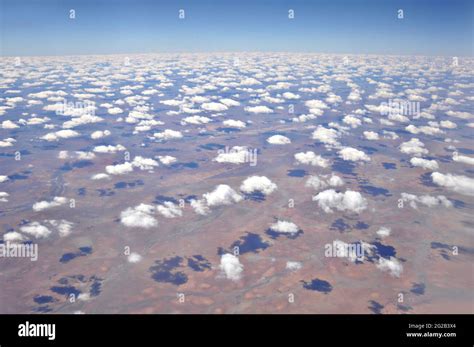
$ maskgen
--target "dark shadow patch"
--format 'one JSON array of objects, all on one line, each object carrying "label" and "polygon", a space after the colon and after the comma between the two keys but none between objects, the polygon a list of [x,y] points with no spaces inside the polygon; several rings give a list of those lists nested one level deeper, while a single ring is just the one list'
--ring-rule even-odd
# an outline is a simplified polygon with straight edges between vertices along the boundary
[{"label": "dark shadow patch", "polygon": [[359,230],[365,230],[369,228],[370,227],[369,224],[366,223],[362,221],[358,221],[355,225],[354,227]]},{"label": "dark shadow patch", "polygon": [[377,187],[369,185],[361,185],[360,187],[363,192],[370,195],[375,196],[377,196],[382,195],[387,197],[393,195],[391,194],[390,194],[389,190],[385,189],[386,188]]},{"label": "dark shadow patch", "polygon": [[360,148],[362,148],[366,153],[370,155],[375,153],[379,151],[376,148],[368,146],[360,146]]},{"label": "dark shadow patch", "polygon": [[52,311],[52,307],[51,309],[50,307],[46,305],[47,306],[40,306],[33,309],[33,312],[43,313],[47,313]]},{"label": "dark shadow patch", "polygon": [[333,287],[330,283],[324,280],[318,279],[314,279],[309,282],[305,281],[301,281],[303,284],[303,288],[309,290],[321,292],[325,294],[326,294],[332,291]]},{"label": "dark shadow patch", "polygon": [[106,189],[97,189],[95,190],[99,193],[99,197],[110,196],[116,195],[115,194],[115,193],[112,189],[108,188]]},{"label": "dark shadow patch", "polygon": [[234,242],[231,246],[232,251],[235,247],[239,247],[239,254],[242,254],[250,252],[257,253],[261,250],[264,250],[270,246],[270,244],[262,240],[261,236],[257,234],[253,233],[247,233],[246,235],[242,236],[239,240]]},{"label": "dark shadow patch", "polygon": [[382,164],[384,168],[384,169],[389,170],[395,170],[397,167],[395,163],[383,162]]},{"label": "dark shadow patch", "polygon": [[473,149],[463,148],[456,148],[457,152],[462,153],[460,154],[472,155],[474,154],[474,150]]},{"label": "dark shadow patch", "polygon": [[266,200],[265,194],[264,194],[260,191],[253,191],[255,192],[245,194],[244,196],[246,200],[249,200],[257,202],[262,202]]},{"label": "dark shadow patch", "polygon": [[62,255],[59,261],[62,263],[69,263],[67,262],[71,261],[77,257],[78,255],[79,254],[75,253],[69,252],[71,253],[66,253]]},{"label": "dark shadow patch", "polygon": [[466,207],[466,204],[462,201],[460,200],[450,199],[451,203],[452,202],[454,207],[458,209],[461,209]]},{"label": "dark shadow patch", "polygon": [[51,291],[60,295],[68,296],[73,295],[76,297],[80,294],[81,294],[81,291],[77,289],[73,286],[54,286],[50,288]]},{"label": "dark shadow patch", "polygon": [[351,225],[347,224],[342,218],[340,218],[336,220],[331,224],[330,230],[337,230],[340,232],[349,231],[352,229]]},{"label": "dark shadow patch", "polygon": [[179,201],[176,199],[175,198],[162,195],[157,195],[154,200],[153,203],[158,204],[162,204],[166,202],[171,202],[175,204],[179,204]]},{"label": "dark shadow patch", "polygon": [[270,228],[268,229],[267,229],[265,233],[271,237],[272,239],[276,239],[281,236],[285,236],[289,239],[295,239],[304,233],[301,229],[299,230],[295,233],[289,233],[279,232]]},{"label": "dark shadow patch", "polygon": [[199,199],[197,195],[189,195],[184,198],[184,199],[186,203],[191,203],[192,200],[197,200]]},{"label": "dark shadow patch", "polygon": [[356,174],[353,170],[356,168],[356,164],[352,162],[339,159],[335,159],[332,165],[332,170],[346,175],[351,175],[356,176]]},{"label": "dark shadow patch", "polygon": [[70,163],[68,162],[59,168],[62,171],[70,171],[74,169],[86,168],[87,167],[93,166],[94,163],[92,161],[88,160],[81,160]]},{"label": "dark shadow patch", "polygon": [[33,298],[34,302],[41,305],[42,304],[51,303],[56,301],[52,296],[44,295],[38,295]]},{"label": "dark shadow patch", "polygon": [[374,245],[376,254],[385,258],[395,257],[396,255],[396,251],[394,247],[387,245],[383,245],[383,244],[379,242],[375,242],[371,244]]},{"label": "dark shadow patch", "polygon": [[197,146],[200,148],[206,150],[216,150],[223,149],[227,146],[221,144],[213,143],[208,143],[203,145]]},{"label": "dark shadow patch", "polygon": [[189,162],[185,163],[176,163],[169,166],[170,168],[175,169],[182,169],[186,168],[191,169],[195,169],[199,168],[199,164],[195,162]]},{"label": "dark shadow patch", "polygon": [[129,188],[133,188],[137,186],[143,186],[144,184],[145,183],[141,180],[134,180],[136,181],[128,182],[119,182],[114,185],[114,188],[119,189]]},{"label": "dark shadow patch", "polygon": [[427,172],[421,175],[420,176],[420,182],[424,185],[428,187],[438,187],[437,185],[433,183],[431,175],[431,172]]},{"label": "dark shadow patch", "polygon": [[413,309],[412,308],[411,306],[407,306],[399,304],[398,303],[397,308],[400,310],[404,312],[407,312]]},{"label": "dark shadow patch", "polygon": [[90,280],[92,282],[89,293],[90,293],[90,296],[94,297],[99,295],[101,292],[102,282],[103,280],[97,277],[93,276],[92,276]]},{"label": "dark shadow patch", "polygon": [[179,150],[176,148],[156,148],[152,151],[159,153],[166,152],[175,152]]},{"label": "dark shadow patch", "polygon": [[191,257],[187,258],[187,264],[193,271],[202,272],[206,270],[207,269],[211,269],[211,264],[206,258],[201,255],[194,255]]},{"label": "dark shadow patch", "polygon": [[470,254],[470,255],[474,254],[474,248],[470,248],[459,246],[458,249],[459,253],[463,253]]},{"label": "dark shadow patch", "polygon": [[441,251],[440,254],[445,260],[450,260],[450,256],[444,251]]},{"label": "dark shadow patch", "polygon": [[370,300],[369,302],[370,306],[368,306],[369,310],[371,311],[375,314],[382,314],[382,312],[381,312],[384,307],[384,306],[377,302],[373,300]]},{"label": "dark shadow patch", "polygon": [[434,249],[451,249],[451,247],[450,245],[438,242],[431,242],[431,248]]},{"label": "dark shadow patch", "polygon": [[411,292],[418,295],[424,295],[426,286],[425,285],[424,283],[413,283],[413,285],[409,292]]},{"label": "dark shadow patch", "polygon": [[288,170],[287,175],[290,177],[303,177],[307,175],[307,172],[305,170],[299,169],[291,169],[293,170]]},{"label": "dark shadow patch", "polygon": [[67,263],[78,257],[86,256],[92,253],[92,247],[80,247],[78,252],[74,252],[66,253],[62,255],[59,261],[62,263]]},{"label": "dark shadow patch", "polygon": [[236,128],[228,127],[220,127],[216,129],[217,131],[227,133],[233,133],[240,132],[241,130]]},{"label": "dark shadow patch", "polygon": [[149,269],[152,273],[152,279],[157,282],[168,283],[173,284],[177,286],[184,284],[188,281],[187,275],[183,272],[179,271],[175,271],[176,268],[180,267],[183,261],[183,257],[176,256],[174,257],[155,261],[155,265],[154,265]]},{"label": "dark shadow patch", "polygon": [[77,194],[80,196],[85,196],[87,193],[87,189],[83,187],[84,188],[80,188],[77,190]]},{"label": "dark shadow patch", "polygon": [[8,178],[10,181],[25,180],[29,178],[30,177],[26,174],[22,173],[18,173],[8,176]]}]

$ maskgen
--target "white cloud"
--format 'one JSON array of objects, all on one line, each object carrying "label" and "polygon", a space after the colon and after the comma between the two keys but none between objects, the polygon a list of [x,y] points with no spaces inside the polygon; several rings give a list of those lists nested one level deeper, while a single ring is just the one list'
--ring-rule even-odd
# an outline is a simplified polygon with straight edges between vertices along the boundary
[{"label": "white cloud", "polygon": [[264,176],[251,176],[244,180],[241,185],[240,188],[241,191],[247,194],[250,194],[256,191],[259,191],[265,195],[269,195],[277,189],[277,185],[271,181],[271,180]]},{"label": "white cloud", "polygon": [[68,200],[64,197],[54,197],[52,201],[48,202],[49,201],[42,201],[38,202],[33,205],[33,210],[37,212],[50,208],[59,206],[65,204]]},{"label": "white cloud", "polygon": [[211,120],[211,119],[207,117],[195,115],[196,116],[190,116],[185,118],[181,120],[181,124],[192,124],[197,125],[206,124],[212,121]]},{"label": "white cloud", "polygon": [[203,103],[201,106],[201,108],[207,111],[218,112],[220,112],[228,110],[228,107],[225,105],[221,103],[213,102],[209,102],[211,103]]},{"label": "white cloud", "polygon": [[305,106],[309,108],[310,109],[327,109],[328,107],[323,101],[319,100],[309,100],[305,102]]},{"label": "white cloud", "polygon": [[141,261],[143,257],[140,254],[133,252],[127,257],[128,262],[133,263],[137,263]]},{"label": "white cloud", "polygon": [[238,120],[229,119],[224,121],[223,120],[223,125],[228,127],[237,128],[244,128],[246,127],[246,123],[242,121]]},{"label": "white cloud", "polygon": [[348,190],[343,193],[330,189],[321,192],[312,198],[313,201],[317,201],[319,206],[327,213],[332,213],[334,208],[340,211],[351,211],[356,213],[360,213],[367,208],[367,201],[359,192]]},{"label": "white cloud", "polygon": [[126,149],[125,147],[119,144],[115,146],[111,145],[105,145],[97,146],[93,148],[93,151],[97,153],[115,153],[118,151],[125,151]]},{"label": "white cloud", "polygon": [[416,157],[412,157],[410,161],[411,165],[415,166],[416,167],[420,167],[424,169],[433,171],[439,168],[439,166],[436,160],[429,160],[421,158]]},{"label": "white cloud", "polygon": [[140,170],[153,170],[153,168],[159,166],[158,162],[153,159],[149,158],[145,158],[140,156],[135,156],[132,162],[132,166],[140,168]]},{"label": "white cloud", "polygon": [[313,132],[312,137],[312,138],[321,142],[327,145],[338,146],[339,144],[338,140],[337,140],[340,136],[340,135],[337,130],[323,127],[324,126],[318,125],[318,128]]},{"label": "white cloud", "polygon": [[457,127],[456,123],[452,122],[453,121],[445,120],[447,121],[442,121],[440,122],[440,126],[447,129],[453,129],[457,128]]},{"label": "white cloud", "polygon": [[472,165],[474,165],[474,158],[472,157],[461,155],[460,155],[456,152],[454,152],[452,157],[453,161],[462,163]]},{"label": "white cloud", "polygon": [[53,133],[49,133],[40,138],[49,141],[56,141],[59,139],[64,139],[76,137],[80,135],[79,133],[73,130],[68,129],[66,130],[61,130]]},{"label": "white cloud", "polygon": [[203,194],[203,198],[205,199],[207,206],[211,207],[215,206],[224,205],[228,205],[242,201],[242,196],[240,195],[229,186],[224,184],[220,184],[211,192]]},{"label": "white cloud", "polygon": [[129,173],[133,171],[133,166],[130,162],[126,162],[122,164],[113,165],[109,165],[105,167],[106,172],[111,175],[121,175]]},{"label": "white cloud", "polygon": [[151,205],[145,204],[143,203],[135,207],[131,207],[121,212],[120,219],[122,224],[128,227],[149,228],[155,227],[158,225],[158,221],[154,217],[155,207]]},{"label": "white cloud", "polygon": [[91,134],[91,138],[93,139],[97,139],[105,137],[110,135],[112,133],[108,130],[101,131],[99,130],[97,131],[96,131]]},{"label": "white cloud", "polygon": [[91,177],[92,180],[97,180],[106,179],[110,178],[110,176],[104,173],[98,173],[100,174],[96,174]]},{"label": "white cloud", "polygon": [[174,139],[178,139],[183,137],[182,133],[179,131],[175,131],[170,129],[166,129],[166,130],[160,133],[154,133],[154,137],[159,139],[166,140]]},{"label": "white cloud", "polygon": [[0,202],[8,202],[9,193],[5,192],[1,192],[0,190]]},{"label": "white cloud", "polygon": [[69,159],[86,160],[90,160],[95,158],[95,154],[92,152],[86,152],[80,151],[72,152],[64,151],[60,151],[58,155],[58,158],[64,160]]},{"label": "white cloud", "polygon": [[339,151],[339,155],[343,160],[352,161],[370,161],[370,157],[365,154],[364,152],[351,147],[345,147]]},{"label": "white cloud", "polygon": [[170,165],[176,162],[177,160],[178,159],[172,156],[167,155],[165,156],[158,156],[159,161],[164,165]]},{"label": "white cloud", "polygon": [[288,138],[282,135],[274,135],[266,139],[266,141],[270,144],[279,145],[291,144],[291,140]]},{"label": "white cloud", "polygon": [[388,271],[392,276],[396,277],[400,277],[400,276],[403,271],[403,267],[401,263],[395,258],[394,257],[390,257],[390,259],[388,259],[381,257],[380,256],[378,264],[375,266],[379,269],[383,271]]},{"label": "white cloud", "polygon": [[41,238],[46,238],[50,236],[51,232],[51,230],[37,222],[33,222],[28,224],[21,227],[20,226],[20,231],[24,233],[32,236],[38,239]]},{"label": "white cloud", "polygon": [[457,193],[470,196],[474,196],[474,179],[462,175],[444,174],[437,172],[431,174],[433,182],[439,185],[447,188]]},{"label": "white cloud", "polygon": [[420,156],[424,154],[428,154],[428,150],[424,147],[425,145],[417,138],[412,138],[411,140],[407,142],[403,142],[400,146],[400,150],[401,152],[409,155]]},{"label": "white cloud", "polygon": [[252,107],[245,107],[245,111],[251,113],[273,113],[273,110],[270,108],[266,106],[256,106]]},{"label": "white cloud", "polygon": [[413,134],[417,134],[422,133],[426,135],[431,135],[443,133],[443,131],[437,127],[429,126],[421,126],[417,127],[411,124],[406,127],[404,129]]},{"label": "white cloud", "polygon": [[6,242],[22,242],[28,239],[23,235],[21,233],[14,231],[10,231],[12,232],[8,232],[3,235],[3,241]]},{"label": "white cloud", "polygon": [[58,233],[59,233],[60,237],[65,237],[69,235],[72,231],[73,223],[66,220],[47,220],[44,222],[47,222],[57,229]]},{"label": "white cloud", "polygon": [[0,140],[0,147],[9,147],[13,145],[16,141],[16,140],[12,138],[8,138],[3,140]]},{"label": "white cloud", "polygon": [[302,266],[301,262],[293,261],[287,261],[286,264],[286,269],[290,270],[291,271],[297,271],[301,269],[302,267]]},{"label": "white cloud", "polygon": [[275,224],[274,222],[270,227],[270,229],[276,232],[280,233],[291,234],[291,235],[295,234],[300,230],[298,226],[295,224],[291,222],[282,220],[278,220]]},{"label": "white cloud", "polygon": [[247,162],[249,158],[249,153],[247,147],[241,146],[234,146],[228,151],[224,152],[224,151],[219,153],[217,157],[213,159],[215,161],[220,163],[224,163],[241,164]]},{"label": "white cloud", "polygon": [[19,126],[13,122],[9,120],[6,120],[2,122],[1,127],[1,128],[6,129],[12,129],[19,128]]},{"label": "white cloud", "polygon": [[240,81],[240,85],[245,86],[259,85],[262,83],[260,82],[254,78],[249,77]]},{"label": "white cloud", "polygon": [[197,200],[193,199],[190,202],[191,206],[197,214],[204,215],[208,214],[210,211],[210,210],[207,206],[205,201],[202,199]]},{"label": "white cloud", "polygon": [[469,119],[473,118],[473,116],[472,114],[468,112],[454,111],[451,110],[446,112],[446,115],[453,117],[459,118],[462,119]]},{"label": "white cloud", "polygon": [[81,125],[88,124],[97,123],[103,121],[104,119],[100,117],[88,114],[84,114],[79,117],[72,118],[72,119],[63,123],[62,127],[65,129],[70,129]]},{"label": "white cloud", "polygon": [[384,138],[387,139],[395,140],[399,138],[399,137],[396,133],[391,131],[383,130],[382,133],[384,134]]},{"label": "white cloud", "polygon": [[[298,123],[303,123],[316,118],[318,116],[314,114],[308,114],[306,115],[304,114],[296,117],[294,117],[292,119],[292,121]],[[322,114],[322,111],[321,112]]]},{"label": "white cloud", "polygon": [[229,107],[239,106],[240,104],[240,102],[231,99],[225,98],[220,100],[219,101],[219,102]]},{"label": "white cloud", "polygon": [[443,195],[434,196],[426,195],[417,196],[413,194],[405,193],[401,193],[401,197],[404,202],[408,202],[412,208],[417,209],[418,207],[417,202],[428,207],[434,207],[439,205],[443,205],[444,207],[448,208],[452,207],[453,203]]},{"label": "white cloud", "polygon": [[113,108],[108,108],[107,112],[110,114],[114,115],[117,114],[123,113],[123,110],[121,108],[117,107],[111,107]]},{"label": "white cloud", "polygon": [[332,174],[329,178],[328,175],[324,175],[316,176],[318,175],[310,176],[308,179],[305,184],[306,187],[311,187],[315,189],[316,190],[327,188],[328,186],[335,187],[341,186],[344,185],[344,182],[339,176]]},{"label": "white cloud", "polygon": [[311,151],[297,153],[293,156],[299,163],[304,164],[315,166],[319,166],[324,168],[328,167],[330,161],[318,155]]},{"label": "white cloud", "polygon": [[170,201],[167,201],[162,204],[157,206],[157,212],[164,216],[164,217],[169,218],[181,217],[182,216],[182,212],[181,208],[177,205]]},{"label": "white cloud", "polygon": [[351,115],[348,115],[343,118],[343,123],[350,125],[352,128],[356,128],[362,124],[361,120],[358,118]]},{"label": "white cloud", "polygon": [[198,200],[191,200],[191,206],[195,211],[197,213],[201,215],[207,215],[210,211],[210,207],[214,207],[222,205],[229,205],[240,202],[244,198],[229,186],[224,184],[220,184],[211,192],[203,194],[203,198]]},{"label": "white cloud", "polygon": [[235,281],[241,280],[243,270],[244,268],[237,257],[231,254],[223,254],[221,257],[220,265],[219,267],[224,276],[228,279]]},{"label": "white cloud", "polygon": [[292,100],[299,99],[300,97],[300,96],[291,92],[286,92],[282,94],[283,98],[290,100]]},{"label": "white cloud", "polygon": [[378,133],[371,131],[364,131],[363,133],[365,138],[368,140],[379,140],[379,136]]},{"label": "white cloud", "polygon": [[383,237],[381,238],[388,237],[390,235],[391,231],[391,229],[387,227],[382,227],[376,232],[378,236]]}]

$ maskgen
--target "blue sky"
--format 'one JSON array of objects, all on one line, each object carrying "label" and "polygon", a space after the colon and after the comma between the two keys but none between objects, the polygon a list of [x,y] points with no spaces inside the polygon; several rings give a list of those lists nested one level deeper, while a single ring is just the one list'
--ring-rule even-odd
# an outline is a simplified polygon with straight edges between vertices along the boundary
[{"label": "blue sky", "polygon": [[[356,0],[295,0],[291,1],[265,0],[212,1],[208,0],[128,0],[0,0],[0,54],[8,56],[172,52],[235,51],[283,51],[345,53],[403,54],[461,56],[473,56],[473,33],[474,7],[472,0],[374,0],[370,1]],[[179,8],[185,10],[186,18],[182,21],[178,17]],[[404,9],[404,20],[397,19],[397,9]],[[295,19],[288,20],[288,9],[295,10]],[[73,9],[77,12],[74,20],[69,19],[69,9]]]}]

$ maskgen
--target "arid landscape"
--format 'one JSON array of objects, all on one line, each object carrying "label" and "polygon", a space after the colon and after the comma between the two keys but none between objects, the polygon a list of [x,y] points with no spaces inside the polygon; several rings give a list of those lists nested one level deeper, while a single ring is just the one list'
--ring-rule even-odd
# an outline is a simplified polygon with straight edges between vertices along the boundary
[{"label": "arid landscape", "polygon": [[474,313],[473,276],[474,244],[474,157],[473,118],[474,62],[473,58],[279,53],[209,53],[0,58],[0,221],[2,246],[37,245],[37,259],[4,256],[0,261],[0,313]]}]

